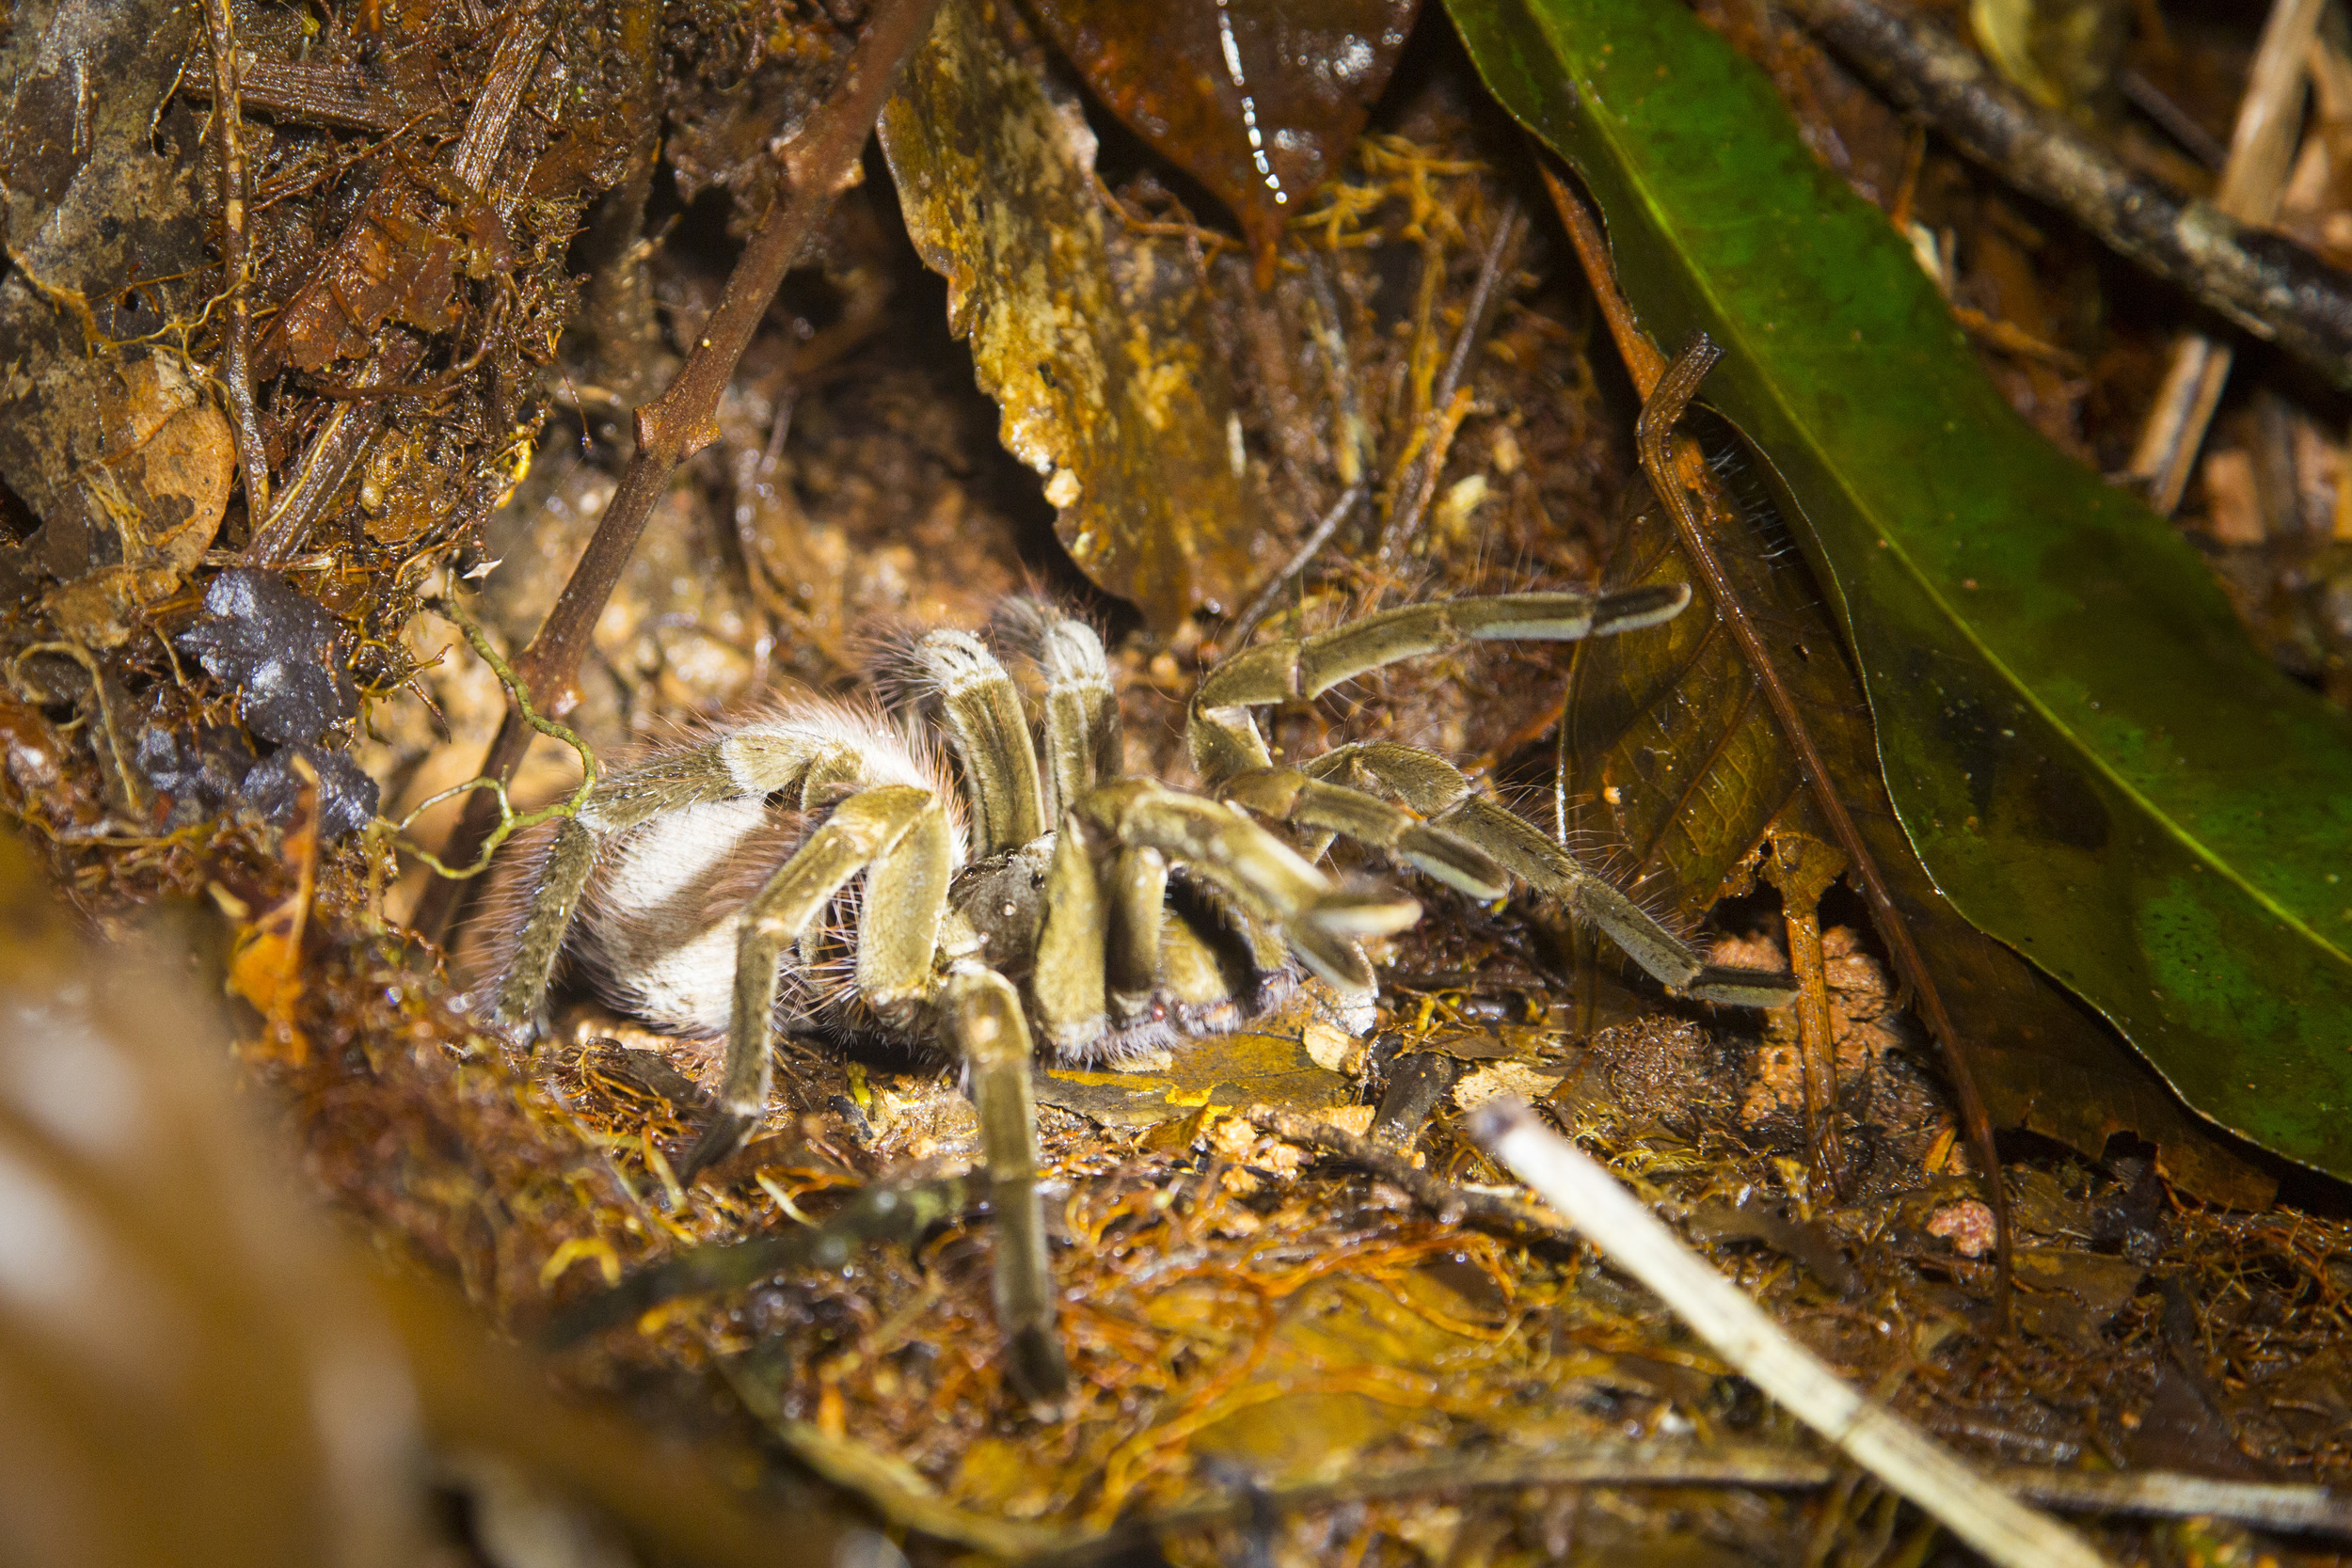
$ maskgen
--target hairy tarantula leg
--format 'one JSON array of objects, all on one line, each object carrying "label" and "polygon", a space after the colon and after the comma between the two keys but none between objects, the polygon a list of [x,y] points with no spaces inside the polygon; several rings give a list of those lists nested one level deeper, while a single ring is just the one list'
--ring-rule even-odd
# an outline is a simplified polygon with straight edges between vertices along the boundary
[{"label": "hairy tarantula leg", "polygon": [[[712,1119],[677,1169],[683,1181],[738,1149],[765,1110],[771,1084],[771,1050],[781,958],[853,876],[886,860],[904,840],[916,839],[916,861],[930,863],[945,845],[945,833],[918,833],[927,819],[941,816],[937,800],[930,792],[912,785],[886,785],[846,799],[771,877],[742,911],[723,1087]],[[886,957],[875,959],[880,985],[901,995],[917,987],[917,977],[891,971],[908,962],[915,933],[927,923],[934,940],[948,880],[945,864],[928,864],[901,880],[914,888],[935,887],[936,903],[928,911],[900,911],[914,929],[885,938]],[[861,986],[865,983],[869,952],[861,941]],[[932,942],[924,941],[918,962],[927,970]]]},{"label": "hairy tarantula leg", "polygon": [[1016,687],[1008,672],[977,639],[961,631],[944,630],[929,634],[916,644],[915,657],[940,694],[943,721],[962,766],[980,856],[1012,848],[1042,836],[1047,821],[1036,752]]},{"label": "hairy tarantula leg", "polygon": [[1558,895],[1575,912],[1591,921],[1649,974],[1670,988],[1700,1001],[1770,1008],[1788,1006],[1797,991],[1790,975],[1712,964],[1608,882],[1591,873],[1529,822],[1493,802],[1471,797],[1440,820],[1443,825],[1484,848],[1538,890]]},{"label": "hairy tarantula leg", "polygon": [[1108,1028],[1105,971],[1109,927],[1108,912],[1084,825],[1072,813],[1061,819],[1055,853],[1047,870],[1043,916],[1030,988],[1049,1046],[1058,1053],[1081,1050],[1102,1037]]},{"label": "hairy tarantula leg", "polygon": [[742,792],[717,748],[703,748],[604,778],[575,817],[559,818],[535,874],[527,879],[532,891],[515,946],[493,994],[489,1016],[497,1025],[514,1030],[535,1024],[587,882],[596,869],[604,838],[681,807],[723,800]]},{"label": "hairy tarantula leg", "polygon": [[1302,765],[1302,771],[1316,777],[1341,776],[1383,788],[1430,818],[1434,826],[1470,840],[1537,889],[1558,895],[1577,913],[1593,922],[1654,978],[1699,1001],[1772,1008],[1787,1005],[1795,992],[1792,979],[1785,974],[1707,963],[1694,950],[1603,879],[1587,871],[1562,848],[1518,816],[1474,795],[1468,778],[1436,753],[1388,742],[1342,747]]},{"label": "hairy tarantula leg", "polygon": [[1413,813],[1365,791],[1312,778],[1296,768],[1255,769],[1225,781],[1218,788],[1219,797],[1266,817],[1364,842],[1483,902],[1502,896],[1509,885],[1504,871],[1484,851],[1425,822]]},{"label": "hairy tarantula leg", "polygon": [[1035,599],[1021,599],[1009,606],[1015,622],[1014,633],[1034,657],[1045,686],[1042,719],[1043,783],[1048,818],[1059,819],[1088,790],[1115,781],[1121,771],[1123,742],[1120,714],[1109,669],[1100,639],[1091,627]]},{"label": "hairy tarantula leg", "polygon": [[534,1025],[544,1006],[557,962],[582,894],[598,858],[596,835],[574,817],[558,818],[538,872],[532,879],[534,889],[512,957],[497,984],[490,1013],[493,1022],[503,1028],[517,1029]]},{"label": "hairy tarantula leg", "polygon": [[1270,766],[1271,756],[1249,711],[1250,707],[1319,695],[1338,684],[1389,664],[1434,654],[1474,641],[1569,641],[1632,630],[1670,619],[1689,602],[1687,584],[1648,586],[1612,594],[1553,593],[1484,597],[1412,606],[1373,615],[1304,639],[1285,640],[1240,651],[1208,673],[1196,691],[1187,716],[1187,743],[1196,768],[1206,781],[1221,780],[1247,769]]},{"label": "hairy tarantula leg", "polygon": [[1017,991],[1004,977],[976,963],[963,963],[948,974],[943,998],[948,1028],[969,1071],[969,1089],[978,1114],[997,1237],[992,1290],[998,1321],[1010,1344],[1009,1369],[1017,1390],[1035,1404],[1057,1404],[1068,1391],[1070,1370],[1058,1338],[1050,1255],[1037,1182],[1038,1148],[1029,1079],[1032,1047]]},{"label": "hairy tarantula leg", "polygon": [[1148,1011],[1159,985],[1168,870],[1167,859],[1159,850],[1147,846],[1121,848],[1112,863],[1109,889],[1109,930],[1106,954],[1106,978],[1110,1005],[1120,1022],[1131,1022]]},{"label": "hairy tarantula leg", "polygon": [[1373,989],[1373,975],[1354,942],[1406,928],[1420,918],[1420,905],[1402,894],[1340,888],[1281,840],[1234,807],[1141,780],[1127,780],[1093,792],[1080,803],[1080,814],[1124,847],[1157,849],[1168,862],[1188,866],[1231,895],[1245,911],[1274,925],[1297,955],[1334,986],[1359,992]]}]

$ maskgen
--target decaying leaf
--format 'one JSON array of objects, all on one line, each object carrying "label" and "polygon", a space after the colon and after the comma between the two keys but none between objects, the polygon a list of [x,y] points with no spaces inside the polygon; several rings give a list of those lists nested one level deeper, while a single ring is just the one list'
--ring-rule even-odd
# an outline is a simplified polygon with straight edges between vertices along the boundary
[{"label": "decaying leaf", "polygon": [[[1763,516],[1709,507],[1706,520],[1746,610],[1777,656],[1776,669],[1811,721],[1815,741],[1940,984],[1948,1012],[1980,1061],[1982,1092],[1997,1123],[2027,1126],[2097,1157],[2114,1132],[2134,1132],[2160,1147],[2169,1175],[2212,1199],[2259,1207],[2274,1184],[2216,1144],[2114,1035],[2023,958],[1962,918],[1922,869],[1887,799],[1867,707],[1836,632],[1806,573],[1779,553]],[[1796,756],[1783,742],[1755,678],[1692,574],[1662,513],[1651,507],[1628,526],[1604,575],[1612,586],[1691,582],[1692,609],[1645,638],[1596,641],[1579,646],[1565,728],[1569,764],[1585,821],[1631,849],[1635,875],[1653,878],[1689,916],[1753,885],[1756,848],[1774,827],[1825,844],[1830,832],[1805,794]]]},{"label": "decaying leaf", "polygon": [[912,235],[929,265],[948,278],[951,325],[971,339],[980,386],[1000,403],[1005,446],[1046,478],[1045,496],[1057,509],[1057,531],[1076,563],[1104,590],[1135,601],[1162,634],[1201,604],[1230,609],[1251,575],[1257,503],[1231,452],[1232,395],[1222,369],[1204,351],[1202,280],[1111,223],[1094,187],[1096,141],[1073,98],[1055,90],[970,0],[949,0],[884,111],[880,129]]},{"label": "decaying leaf", "polygon": [[0,478],[41,524],[17,551],[27,576],[83,585],[56,608],[60,626],[93,646],[120,642],[129,608],[169,592],[221,518],[210,452],[215,437],[192,377],[177,360],[133,345],[174,318],[194,318],[202,301],[191,279],[202,264],[206,230],[197,189],[194,114],[170,103],[170,89],[193,39],[190,11],[153,0],[120,6],[32,4],[15,10],[0,51],[0,228],[10,261],[0,277]]},{"label": "decaying leaf", "polygon": [[236,460],[230,426],[177,357],[159,353],[123,365],[103,380],[95,457],[78,471],[80,515],[93,548],[93,566],[47,594],[43,603],[60,631],[87,646],[114,647],[128,639],[137,611],[176,590],[211,544],[224,516]]},{"label": "decaying leaf", "polygon": [[1336,170],[1391,75],[1420,7],[1417,0],[1072,0],[1037,7],[1038,18],[1100,98],[1162,154],[1186,170],[1236,214],[1256,256],[1259,287],[1271,284],[1276,246],[1285,221],[1301,214],[1316,186]]}]

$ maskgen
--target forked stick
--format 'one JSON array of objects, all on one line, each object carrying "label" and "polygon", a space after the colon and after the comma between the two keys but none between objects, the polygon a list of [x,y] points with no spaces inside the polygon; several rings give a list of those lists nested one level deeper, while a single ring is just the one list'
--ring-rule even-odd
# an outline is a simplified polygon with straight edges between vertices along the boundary
[{"label": "forked stick", "polygon": [[2018,1502],[1914,1426],[1855,1391],[1820,1360],[1787,1335],[1756,1304],[1690,1249],[1589,1155],[1548,1130],[1522,1105],[1495,1101],[1470,1117],[1471,1136],[1569,1221],[1611,1260],[1647,1286],[1732,1368],[1893,1490],[1909,1499],[2000,1568],[2104,1568],[2106,1560],[2074,1531]]},{"label": "forked stick", "polygon": [[[785,188],[749,242],[720,300],[674,380],[657,399],[634,411],[636,450],[585,551],[538,632],[513,663],[539,710],[561,718],[589,638],[675,467],[716,439],[715,409],[780,282],[835,198],[857,182],[859,157],[902,62],[927,31],[939,0],[880,0],[835,87],[780,152]],[[439,879],[427,889],[413,922],[418,932],[437,941],[446,932],[468,884]],[[510,711],[482,766],[483,776],[504,782],[518,766],[533,731]],[[497,801],[481,795],[469,803],[445,857],[455,864],[469,861],[496,821]]]}]

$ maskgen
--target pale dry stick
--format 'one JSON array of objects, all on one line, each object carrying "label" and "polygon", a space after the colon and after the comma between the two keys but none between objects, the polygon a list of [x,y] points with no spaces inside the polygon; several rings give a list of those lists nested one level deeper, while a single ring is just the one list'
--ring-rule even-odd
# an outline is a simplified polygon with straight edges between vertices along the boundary
[{"label": "pale dry stick", "polygon": [[[316,522],[390,419],[390,399],[379,397],[340,403],[316,434],[265,521],[258,518],[246,556],[249,564],[279,568],[300,552]],[[523,92],[553,26],[541,5],[526,14],[503,35],[469,117],[453,166],[456,178],[471,190],[482,192],[503,152]],[[399,388],[423,358],[426,343],[415,334],[394,333],[371,357],[363,388],[379,391]],[[495,206],[503,222],[520,192],[503,194]]]},{"label": "pale dry stick", "polygon": [[[540,628],[514,663],[540,710],[561,717],[569,707],[572,684],[594,626],[634,550],[640,535],[676,466],[718,438],[715,410],[778,285],[835,198],[857,182],[861,152],[901,64],[926,32],[939,0],[885,0],[872,8],[865,35],[847,60],[839,83],[779,153],[785,188],[750,239],[722,297],[676,375],[659,397],[634,411],[636,450],[594,534]],[[421,934],[438,941],[457,912],[466,884],[437,879],[421,901],[412,924]],[[533,731],[510,709],[482,768],[484,776],[504,781],[519,764]],[[496,822],[497,801],[477,794],[452,836],[450,858],[459,863],[470,859]]]},{"label": "pale dry stick", "polygon": [[1672,441],[1673,429],[1719,351],[1703,338],[1671,366],[1640,326],[1616,279],[1607,242],[1591,212],[1546,164],[1542,175],[1644,406],[1636,427],[1641,461],[1676,528],[1683,550],[1756,678],[1785,742],[1797,753],[1801,772],[1868,902],[1896,968],[1946,1058],[1969,1141],[1982,1165],[1985,1196],[1995,1216],[1998,1300],[2005,1327],[2012,1314],[2012,1226],[1990,1118],[1961,1037],[1900,909],[1840,796],[1808,726],[1702,529],[1688,487],[1721,488],[1694,440]]},{"label": "pale dry stick", "polygon": [[234,427],[238,458],[246,493],[247,516],[257,522],[268,513],[269,483],[267,457],[255,400],[251,371],[250,247],[247,204],[247,166],[242,133],[240,69],[230,0],[204,0],[215,75],[215,113],[220,165],[223,269],[226,275],[229,315],[224,371],[226,396]]},{"label": "pale dry stick", "polygon": [[[2217,1516],[2266,1529],[2352,1538],[2352,1497],[2314,1485],[2238,1481],[2172,1471],[2086,1472],[2007,1465],[1988,1471],[2001,1488],[2023,1499],[2069,1512],[2166,1517]],[[1440,1222],[1562,1243],[1594,1240],[1556,1212],[1508,1195],[1462,1187],[1438,1180],[1391,1148],[1294,1112],[1259,1106],[1246,1117],[1260,1132],[1346,1162],[1393,1185]],[[1726,1448],[1679,1455],[1658,1454],[1655,1472],[1627,1466],[1625,1453],[1581,1454],[1600,1467],[1590,1475],[1546,1468],[1556,1462],[1545,1455],[1519,1461],[1531,1468],[1518,1478],[1525,1484],[1626,1484],[1639,1479],[1683,1483],[1798,1488],[1826,1484],[1833,1477],[1828,1465],[1808,1468],[1808,1458],[1784,1449]],[[1377,1474],[1351,1479],[1352,1496],[1381,1496],[1389,1478]],[[1305,1501],[1276,1493],[1297,1507]]]},{"label": "pale dry stick", "polygon": [[[2260,40],[2215,203],[2224,214],[2248,225],[2267,225],[2276,217],[2297,138],[2305,95],[2305,63],[2316,37],[2325,0],[2275,0]],[[2125,474],[2144,487],[2156,510],[2168,515],[2177,508],[2233,366],[2234,344],[2193,328],[2175,342],[2163,381]]]},{"label": "pale dry stick", "polygon": [[2106,1560],[2071,1529],[2024,1506],[1915,1427],[1867,1400],[1783,1331],[1756,1304],[1684,1244],[1589,1155],[1545,1128],[1524,1105],[1496,1102],[1481,1108],[1469,1122],[1472,1137],[1574,1225],[1585,1240],[1654,1292],[1726,1363],[1887,1486],[1914,1502],[1999,1568],[2105,1568]]}]

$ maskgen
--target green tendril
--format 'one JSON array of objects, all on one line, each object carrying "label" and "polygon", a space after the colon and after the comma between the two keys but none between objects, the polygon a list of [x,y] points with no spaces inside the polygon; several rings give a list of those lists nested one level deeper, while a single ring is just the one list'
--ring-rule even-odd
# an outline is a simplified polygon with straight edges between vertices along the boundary
[{"label": "green tendril", "polygon": [[[501,845],[516,832],[559,818],[577,816],[599,779],[597,764],[590,747],[571,729],[538,713],[513,669],[491,644],[476,622],[451,598],[429,600],[426,605],[456,624],[478,657],[491,669],[530,727],[570,747],[580,759],[583,780],[569,799],[529,813],[515,812],[504,781],[487,776],[476,777],[429,797],[396,824],[381,817],[370,828],[373,834],[399,838],[398,847],[447,879],[468,879],[486,872]],[[493,793],[499,805],[499,822],[486,837],[475,863],[464,868],[452,868],[432,853],[404,837],[421,814],[449,800],[485,789]]]}]

